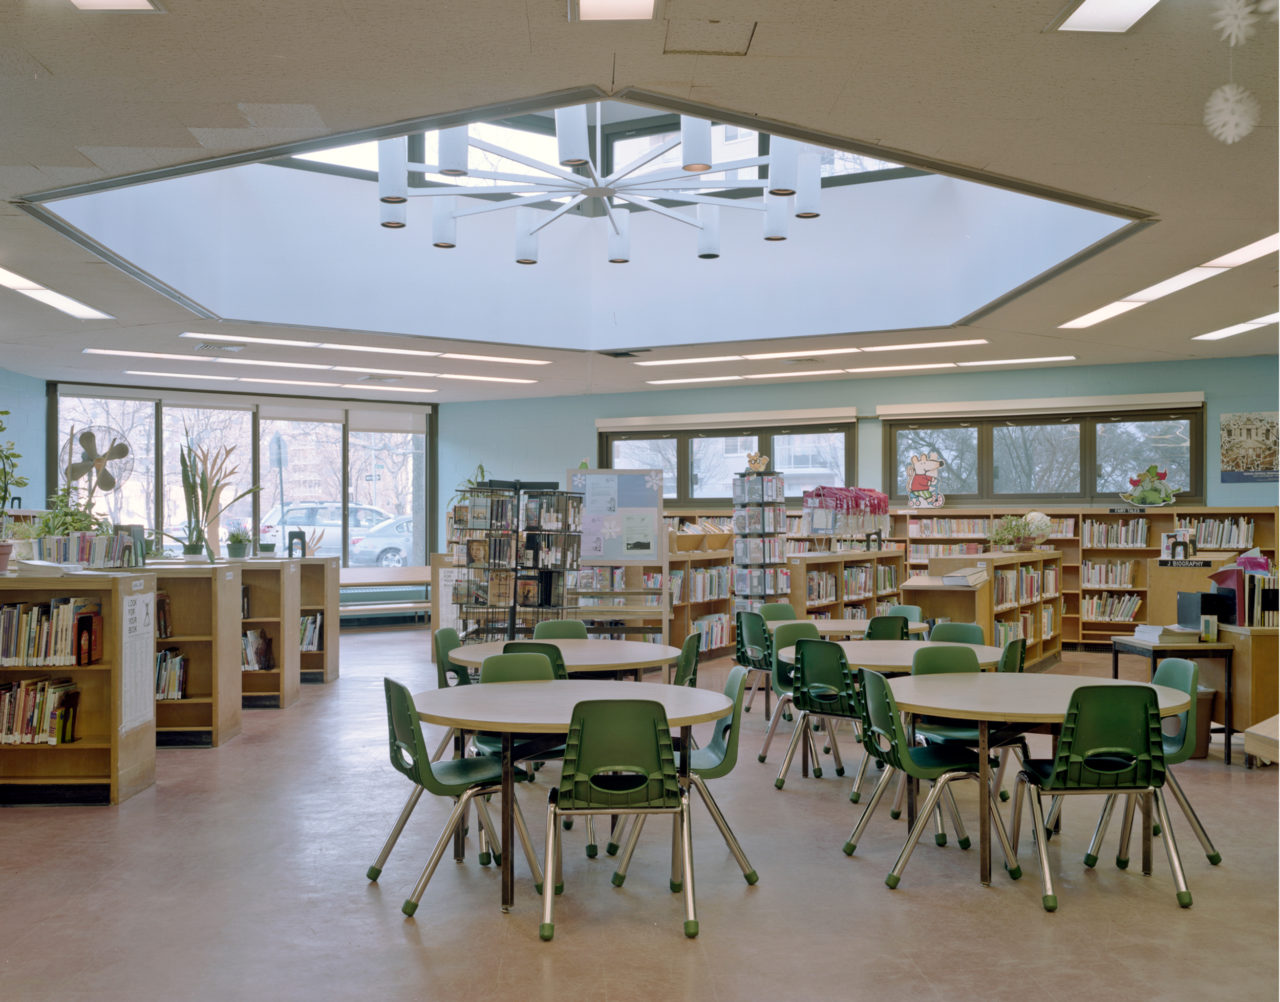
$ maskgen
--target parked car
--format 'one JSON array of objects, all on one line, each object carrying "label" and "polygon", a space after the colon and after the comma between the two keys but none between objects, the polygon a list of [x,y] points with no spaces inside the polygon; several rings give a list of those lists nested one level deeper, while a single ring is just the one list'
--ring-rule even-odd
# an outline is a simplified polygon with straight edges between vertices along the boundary
[{"label": "parked car", "polygon": [[411,558],[413,525],[411,516],[395,516],[359,534],[353,529],[350,538],[349,565],[396,567],[409,563]]},{"label": "parked car", "polygon": [[[267,542],[276,541],[278,551],[282,556],[286,549],[288,532],[298,530],[304,532],[309,540],[314,533],[324,532],[315,550],[307,555],[324,556],[337,556],[341,554],[342,538],[342,504],[336,501],[287,502],[282,509],[280,505],[273,506],[261,519],[260,539]],[[390,518],[390,514],[373,506],[351,503],[348,507],[350,532],[353,536]]]}]

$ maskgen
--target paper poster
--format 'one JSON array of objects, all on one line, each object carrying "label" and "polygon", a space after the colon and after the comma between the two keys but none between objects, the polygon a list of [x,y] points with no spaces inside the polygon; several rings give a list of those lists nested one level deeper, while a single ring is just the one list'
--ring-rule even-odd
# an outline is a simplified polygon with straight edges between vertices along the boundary
[{"label": "paper poster", "polygon": [[1220,418],[1221,483],[1275,483],[1280,481],[1280,465],[1277,458],[1277,412],[1250,412],[1246,413],[1223,413]]},{"label": "paper poster", "polygon": [[661,546],[662,474],[659,470],[577,470],[569,470],[566,478],[572,491],[583,493],[581,556],[583,563],[595,560],[650,562],[660,559]]},{"label": "paper poster", "polygon": [[123,603],[121,633],[121,709],[120,734],[153,722],[155,711],[154,678],[153,674],[155,653],[154,626],[155,592],[139,592],[125,595]]}]

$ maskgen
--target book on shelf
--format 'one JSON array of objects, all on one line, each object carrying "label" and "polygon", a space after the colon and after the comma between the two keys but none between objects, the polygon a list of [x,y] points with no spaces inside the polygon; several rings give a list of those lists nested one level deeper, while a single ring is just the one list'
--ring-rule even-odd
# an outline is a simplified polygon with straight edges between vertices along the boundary
[{"label": "book on shelf", "polygon": [[74,737],[74,721],[79,692],[74,682],[68,678],[37,677],[0,683],[0,744],[56,744],[69,743]]},{"label": "book on shelf", "polygon": [[181,700],[186,694],[187,660],[178,647],[169,647],[157,652],[155,659],[155,699],[160,700]]},{"label": "book on shelf", "polygon": [[265,631],[258,629],[245,630],[242,636],[242,670],[272,670],[275,666],[272,648],[272,639]]},{"label": "book on shelf", "polygon": [[947,584],[975,586],[988,580],[988,574],[986,568],[980,565],[972,565],[947,571],[941,575],[942,581]]},{"label": "book on shelf", "polygon": [[1133,635],[1135,640],[1156,644],[1171,643],[1194,643],[1200,641],[1200,632],[1198,628],[1183,627],[1176,624],[1164,625],[1146,624],[1136,626]]},{"label": "book on shelf", "polygon": [[171,603],[170,596],[165,591],[157,591],[155,600],[156,632],[156,639],[167,639],[172,635],[171,620]]}]

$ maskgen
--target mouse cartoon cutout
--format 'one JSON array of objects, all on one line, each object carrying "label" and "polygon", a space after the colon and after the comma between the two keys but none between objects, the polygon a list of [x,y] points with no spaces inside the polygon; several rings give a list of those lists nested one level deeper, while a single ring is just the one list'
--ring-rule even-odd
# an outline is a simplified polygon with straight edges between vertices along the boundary
[{"label": "mouse cartoon cutout", "polygon": [[928,508],[941,507],[946,499],[937,489],[938,478],[937,471],[946,465],[937,452],[931,452],[911,456],[906,468],[908,483],[908,507]]}]

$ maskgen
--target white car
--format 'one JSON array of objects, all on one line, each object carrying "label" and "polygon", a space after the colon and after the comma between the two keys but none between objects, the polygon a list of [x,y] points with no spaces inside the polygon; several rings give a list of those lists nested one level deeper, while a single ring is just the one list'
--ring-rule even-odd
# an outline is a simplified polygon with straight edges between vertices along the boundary
[{"label": "white car", "polygon": [[[307,556],[340,556],[342,546],[342,506],[340,502],[327,501],[287,502],[283,507],[276,505],[261,517],[260,539],[265,542],[276,542],[278,555],[284,555],[289,531],[302,531],[309,541],[315,534],[323,533],[314,551],[309,551]],[[385,521],[390,517],[389,513],[372,506],[351,503],[348,507],[349,530],[352,535]]]}]

